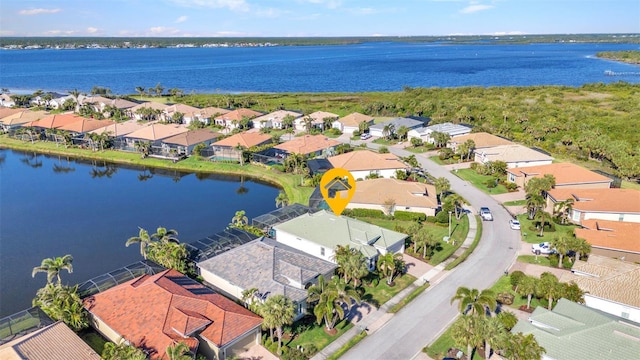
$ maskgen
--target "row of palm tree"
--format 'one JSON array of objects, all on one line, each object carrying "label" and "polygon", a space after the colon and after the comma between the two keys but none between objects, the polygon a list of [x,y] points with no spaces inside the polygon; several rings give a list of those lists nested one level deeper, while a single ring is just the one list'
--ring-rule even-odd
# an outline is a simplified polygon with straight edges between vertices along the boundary
[{"label": "row of palm tree", "polygon": [[313,305],[313,312],[316,317],[317,324],[324,323],[327,332],[333,333],[336,323],[347,315],[354,303],[359,304],[361,300],[359,294],[356,289],[339,276],[335,275],[327,282],[322,275],[317,278],[318,282],[308,288],[308,303]]},{"label": "row of palm tree", "polygon": [[533,296],[541,298],[546,298],[548,302],[548,309],[551,310],[554,301],[560,298],[564,298],[577,303],[584,303],[584,296],[585,292],[578,287],[574,282],[568,283],[561,283],[556,276],[549,272],[545,272],[538,278],[521,274],[519,274],[515,282],[514,280],[515,290],[519,295],[527,297],[527,309],[530,309]]}]

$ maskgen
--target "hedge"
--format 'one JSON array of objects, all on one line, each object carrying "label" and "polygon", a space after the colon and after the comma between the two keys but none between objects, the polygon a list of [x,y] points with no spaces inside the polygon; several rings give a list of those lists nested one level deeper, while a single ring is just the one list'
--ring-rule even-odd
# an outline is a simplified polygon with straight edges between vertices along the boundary
[{"label": "hedge", "polygon": [[370,209],[357,208],[353,209],[347,209],[342,213],[348,216],[357,217],[381,218],[389,218],[384,213],[382,210]]},{"label": "hedge", "polygon": [[421,222],[426,220],[427,218],[426,214],[422,213],[403,211],[395,211],[394,214],[394,218],[397,220],[416,221]]}]

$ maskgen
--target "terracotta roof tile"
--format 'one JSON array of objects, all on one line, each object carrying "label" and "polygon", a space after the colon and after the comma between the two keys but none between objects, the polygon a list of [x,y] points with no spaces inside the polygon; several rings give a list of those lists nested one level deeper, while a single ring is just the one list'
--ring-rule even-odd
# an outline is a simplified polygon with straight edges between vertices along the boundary
[{"label": "terracotta roof tile", "polygon": [[84,133],[108,126],[114,124],[114,122],[110,120],[83,119],[79,121],[77,121],[60,127],[57,129],[64,130],[79,133]]},{"label": "terracotta roof tile", "polygon": [[164,139],[175,135],[183,133],[189,131],[186,127],[175,125],[153,124],[148,126],[141,128],[126,135],[127,138],[142,139],[146,140],[153,141]]},{"label": "terracotta roof tile", "polygon": [[0,119],[0,123],[9,126],[14,125],[18,125],[36,121],[48,115],[49,113],[45,111],[35,111],[29,110],[19,109],[20,111],[7,116],[5,116]]},{"label": "terracotta roof tile", "polygon": [[165,104],[157,102],[151,101],[147,101],[149,102],[144,102],[135,106],[130,108],[130,111],[134,113],[140,109],[143,108],[149,108],[157,110],[165,110],[168,106]]},{"label": "terracotta roof tile", "polygon": [[304,135],[285,142],[281,144],[274,146],[274,149],[282,150],[288,153],[309,154],[332,147],[334,147],[340,144],[340,142],[336,140],[327,138],[323,135]]},{"label": "terracotta roof tile", "polygon": [[365,122],[370,122],[374,120],[374,118],[370,116],[355,112],[339,119],[338,121],[344,125],[347,126],[358,127],[360,123]]},{"label": "terracotta roof tile", "polygon": [[574,199],[573,208],[580,211],[599,212],[634,213],[640,213],[640,191],[632,189],[622,189],[606,188],[596,189],[564,188],[556,188],[547,192],[555,201],[563,201],[569,199]]},{"label": "terracotta roof tile", "polygon": [[356,182],[356,190],[350,202],[356,204],[364,204],[383,205],[386,201],[390,199],[394,200],[398,210],[402,210],[403,207],[412,207],[437,208],[438,206],[435,186],[431,185],[414,182],[410,182],[393,179],[380,178],[360,181]]},{"label": "terracotta roof tile", "polygon": [[123,136],[151,125],[152,124],[146,123],[139,123],[134,120],[130,120],[125,122],[112,124],[106,127],[100,128],[92,131],[89,133],[95,133],[99,134],[108,133],[109,136],[118,137]]},{"label": "terracotta roof tile", "polygon": [[199,342],[195,337],[182,337],[205,326],[199,334],[221,348],[247,332],[260,326],[262,319],[248,310],[219,294],[188,278],[175,270],[167,270],[155,275],[145,275],[85,299],[85,307],[94,315],[123,337],[137,346],[151,350],[153,359],[164,358],[166,348],[177,341],[184,342],[194,350]]},{"label": "terracotta roof tile", "polygon": [[237,109],[229,112],[225,114],[219,116],[215,118],[217,120],[232,121],[236,120],[237,121],[243,120],[241,119],[246,118],[252,119],[263,114],[259,112],[250,109],[246,109],[242,108],[243,109]]},{"label": "terracotta roof tile", "polygon": [[501,145],[480,149],[475,153],[485,161],[503,161],[508,163],[513,162],[536,161],[549,161],[553,159],[552,157],[543,153],[519,144],[513,144],[509,145]]},{"label": "terracotta roof tile", "polygon": [[279,110],[263,115],[257,117],[253,119],[254,124],[258,123],[262,121],[271,121],[282,122],[283,119],[288,116],[292,116],[294,119],[298,118],[302,116],[302,114],[296,112],[284,110]]},{"label": "terracotta roof tile", "polygon": [[24,124],[23,126],[28,127],[38,127],[42,128],[51,129],[57,128],[74,123],[80,121],[85,120],[85,118],[72,113],[67,113],[63,114],[55,114],[49,115],[39,120]]},{"label": "terracotta roof tile", "polygon": [[18,108],[12,108],[0,107],[0,119],[4,119],[6,117],[20,112],[25,110],[26,109]]},{"label": "terracotta roof tile", "polygon": [[307,116],[312,119],[312,123],[316,124],[320,124],[324,123],[324,119],[327,118],[331,118],[335,120],[336,120],[340,117],[336,114],[323,111],[317,111],[307,115]]},{"label": "terracotta roof tile", "polygon": [[576,228],[575,233],[576,237],[584,239],[594,247],[619,250],[640,253],[640,223],[613,221],[590,219],[581,221],[583,228]]},{"label": "terracotta roof tile", "polygon": [[223,135],[210,129],[195,129],[197,130],[192,130],[176,135],[163,139],[163,143],[174,144],[185,146],[188,146],[210,140],[215,140]]},{"label": "terracotta roof tile", "polygon": [[271,142],[271,136],[267,134],[262,134],[258,132],[249,131],[245,132],[239,133],[223,139],[212,144],[212,146],[229,147],[234,147],[240,145],[248,148]]},{"label": "terracotta roof tile", "polygon": [[403,163],[398,156],[390,153],[382,154],[366,150],[358,150],[330,157],[327,160],[332,164],[334,168],[343,168],[350,171],[382,170],[387,169],[406,169],[410,167]]},{"label": "terracotta roof tile", "polygon": [[554,176],[556,180],[556,185],[582,184],[587,183],[598,183],[607,182],[611,183],[612,179],[589,170],[580,166],[570,163],[556,163],[546,165],[507,169],[508,172],[518,177],[526,176],[528,178],[535,177],[542,178],[546,173]]}]

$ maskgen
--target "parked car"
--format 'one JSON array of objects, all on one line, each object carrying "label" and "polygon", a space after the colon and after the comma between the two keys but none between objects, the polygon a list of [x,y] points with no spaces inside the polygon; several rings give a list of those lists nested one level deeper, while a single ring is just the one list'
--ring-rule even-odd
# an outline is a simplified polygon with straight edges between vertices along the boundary
[{"label": "parked car", "polygon": [[487,207],[481,207],[479,213],[479,214],[484,221],[493,221],[493,217],[491,212],[489,208]]},{"label": "parked car", "polygon": [[536,254],[537,255],[543,254],[547,255],[549,254],[553,254],[556,252],[554,248],[553,250],[549,242],[542,242],[544,243],[534,244],[532,246],[532,253]]},{"label": "parked car", "polygon": [[509,225],[511,229],[516,230],[520,230],[521,228],[520,222],[518,220],[512,219],[510,220],[509,221]]},{"label": "parked car", "polygon": [[360,139],[362,140],[366,140],[372,137],[373,136],[369,133],[363,133],[362,135],[361,133]]}]

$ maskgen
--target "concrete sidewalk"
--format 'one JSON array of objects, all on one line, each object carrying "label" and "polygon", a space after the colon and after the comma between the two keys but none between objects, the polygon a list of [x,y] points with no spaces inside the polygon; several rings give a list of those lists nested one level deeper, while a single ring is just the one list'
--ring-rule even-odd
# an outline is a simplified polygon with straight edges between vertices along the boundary
[{"label": "concrete sidewalk", "polygon": [[416,281],[401,291],[375,311],[370,311],[366,314],[360,314],[359,321],[354,321],[355,326],[348,330],[343,335],[336,339],[315,355],[311,360],[322,360],[326,359],[357,335],[363,331],[367,331],[368,335],[374,333],[381,328],[392,318],[394,314],[387,311],[397,304],[414,290],[426,282],[432,284],[424,292],[428,292],[450,273],[444,270],[446,265],[461,255],[472,243],[475,238],[477,230],[477,221],[471,208],[466,208],[469,221],[469,230],[466,238],[458,250],[448,259],[444,262],[434,267],[418,277]]}]

